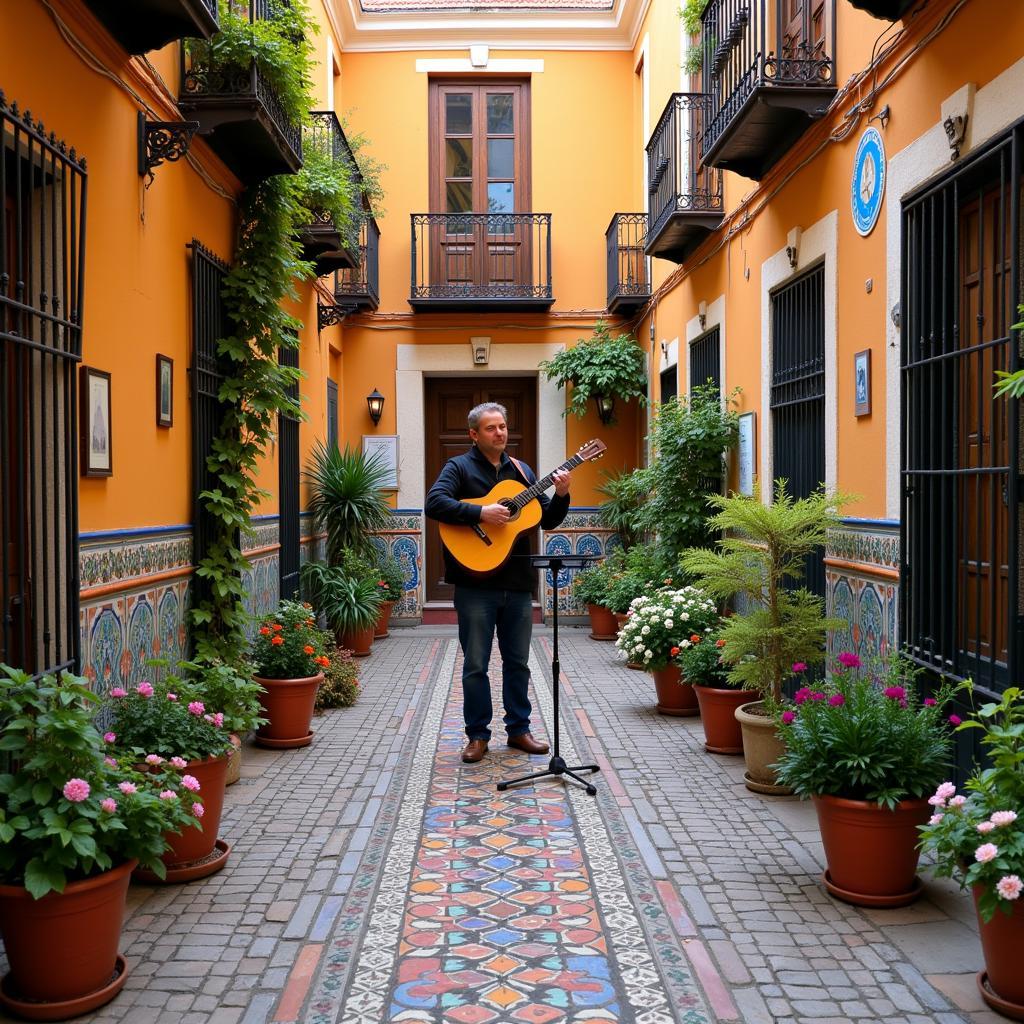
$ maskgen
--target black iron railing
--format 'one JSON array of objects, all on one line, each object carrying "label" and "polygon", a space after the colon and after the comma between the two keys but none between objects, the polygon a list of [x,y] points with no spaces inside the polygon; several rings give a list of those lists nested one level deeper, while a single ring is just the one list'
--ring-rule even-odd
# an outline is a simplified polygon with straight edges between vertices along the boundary
[{"label": "black iron railing", "polygon": [[784,22],[782,0],[709,0],[700,20],[703,53],[702,88],[711,98],[701,140],[702,153],[708,153],[739,112],[759,88],[767,86],[806,87],[818,88],[834,83],[835,26],[834,0],[805,0],[798,15]]},{"label": "black iron railing", "polygon": [[[327,156],[336,164],[344,164],[349,168],[350,180],[355,184],[355,194],[358,194],[362,178],[355,159],[335,111],[313,111],[310,115],[310,122],[304,128],[304,145],[307,152],[312,151]],[[350,224],[334,225],[330,212],[324,209],[314,209],[312,226],[333,226],[341,233],[343,248],[354,253],[359,245],[360,217],[354,216]]]},{"label": "black iron railing", "polygon": [[646,147],[648,160],[648,234],[655,237],[672,215],[679,212],[719,213],[723,211],[722,171],[701,165],[699,142],[711,102],[710,95],[695,93],[674,93],[668,101]]},{"label": "black iron railing", "polygon": [[87,180],[85,161],[0,93],[0,661],[36,673],[80,668],[78,512],[78,411],[77,364],[81,361]]},{"label": "black iron railing", "polygon": [[538,213],[412,214],[411,300],[437,300],[450,303],[497,300],[551,304],[552,299],[551,266],[551,215]]},{"label": "black iron railing", "polygon": [[621,300],[634,300],[634,305],[650,297],[651,289],[644,250],[648,217],[643,213],[615,213],[606,231],[607,279],[607,302],[609,310]]},{"label": "black iron railing", "polygon": [[357,266],[353,269],[338,270],[335,274],[335,301],[340,305],[355,304],[363,308],[377,309],[379,302],[379,247],[380,229],[372,215],[367,214],[360,220],[357,253]]}]

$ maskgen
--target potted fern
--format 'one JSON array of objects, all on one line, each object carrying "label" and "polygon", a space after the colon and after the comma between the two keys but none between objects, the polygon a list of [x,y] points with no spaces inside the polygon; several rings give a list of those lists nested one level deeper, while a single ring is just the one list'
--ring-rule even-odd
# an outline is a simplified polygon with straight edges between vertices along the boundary
[{"label": "potted fern", "polygon": [[798,500],[787,494],[785,480],[778,480],[772,504],[763,504],[758,487],[753,495],[708,496],[708,503],[719,511],[709,519],[709,528],[722,533],[716,549],[691,549],[683,553],[679,562],[706,592],[722,602],[740,597],[744,610],[726,618],[721,628],[722,659],[728,667],[730,684],[758,692],[760,699],[735,710],[742,729],[747,787],[757,792],[777,793],[790,791],[777,785],[773,767],[784,750],[776,725],[776,713],[781,702],[783,685],[794,673],[794,665],[813,665],[824,661],[826,631],[845,625],[842,620],[825,618],[823,599],[803,588],[792,586],[803,577],[805,558],[825,542],[828,531],[840,525],[838,509],[847,498],[819,491]]}]

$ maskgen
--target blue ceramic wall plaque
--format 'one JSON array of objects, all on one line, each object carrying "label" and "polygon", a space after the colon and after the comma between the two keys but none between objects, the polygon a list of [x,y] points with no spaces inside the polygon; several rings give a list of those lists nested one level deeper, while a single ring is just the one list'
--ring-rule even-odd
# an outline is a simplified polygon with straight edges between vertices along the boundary
[{"label": "blue ceramic wall plaque", "polygon": [[884,194],[886,166],[884,144],[878,129],[869,126],[861,137],[855,154],[851,185],[851,202],[854,225],[861,236],[868,236],[873,229],[880,213]]}]

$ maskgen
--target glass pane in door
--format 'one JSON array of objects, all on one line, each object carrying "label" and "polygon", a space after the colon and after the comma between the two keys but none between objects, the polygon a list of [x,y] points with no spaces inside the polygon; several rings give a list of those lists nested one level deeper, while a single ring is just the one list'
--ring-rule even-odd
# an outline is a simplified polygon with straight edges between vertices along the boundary
[{"label": "glass pane in door", "polygon": [[487,144],[488,177],[494,179],[514,179],[514,139],[488,139]]},{"label": "glass pane in door", "polygon": [[472,93],[461,94],[446,94],[445,99],[446,110],[445,135],[472,135]]},{"label": "glass pane in door", "polygon": [[446,178],[472,178],[473,168],[472,139],[448,138],[446,142]]},{"label": "glass pane in door", "polygon": [[510,182],[488,182],[487,188],[488,200],[488,213],[510,213],[514,211],[514,184]]},{"label": "glass pane in door", "polygon": [[514,110],[513,95],[509,93],[495,93],[487,95],[486,99],[487,113],[487,134],[512,134],[514,130]]}]

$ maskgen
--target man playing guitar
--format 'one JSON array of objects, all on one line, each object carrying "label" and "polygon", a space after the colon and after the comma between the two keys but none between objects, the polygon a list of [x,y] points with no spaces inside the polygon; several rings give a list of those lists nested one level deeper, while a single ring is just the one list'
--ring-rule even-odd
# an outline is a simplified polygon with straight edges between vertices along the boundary
[{"label": "man playing guitar", "polygon": [[[445,579],[456,588],[454,599],[464,660],[462,678],[465,728],[468,740],[461,757],[466,764],[480,761],[488,750],[492,709],[488,666],[495,630],[502,659],[504,720],[509,745],[532,754],[547,754],[549,745],[531,737],[528,656],[532,633],[532,592],[536,584],[536,572],[529,563],[529,539],[525,532],[516,539],[509,558],[497,570],[483,575],[468,571],[444,547]],[[496,403],[484,403],[473,408],[468,415],[469,436],[474,444],[467,453],[448,460],[426,498],[425,515],[442,523],[472,527],[482,523],[500,526],[510,521],[510,509],[503,503],[481,505],[462,500],[485,497],[501,480],[518,480],[528,486],[537,481],[531,468],[507,455],[508,428],[506,408]],[[543,509],[539,525],[549,531],[562,523],[569,509],[570,472],[561,470],[551,474],[556,495],[550,499],[541,492],[536,499]]]}]

